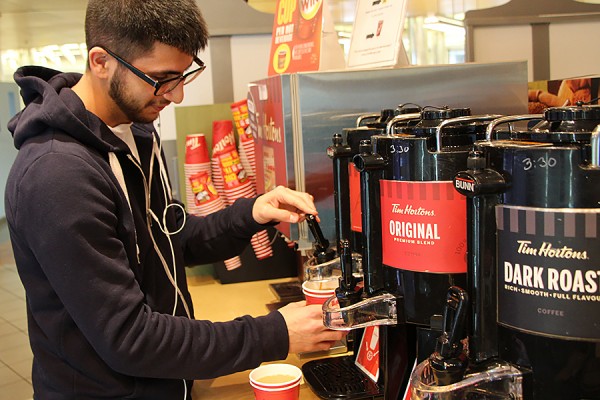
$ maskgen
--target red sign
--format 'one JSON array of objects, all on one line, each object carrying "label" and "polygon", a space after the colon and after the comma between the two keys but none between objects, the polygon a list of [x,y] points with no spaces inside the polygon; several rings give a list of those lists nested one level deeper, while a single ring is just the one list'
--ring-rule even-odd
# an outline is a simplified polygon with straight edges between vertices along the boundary
[{"label": "red sign", "polygon": [[371,326],[365,328],[364,332],[355,362],[356,366],[360,369],[375,382],[377,382],[379,378],[379,367],[380,363],[379,350],[380,349],[379,342],[379,326]]},{"label": "red sign", "polygon": [[362,232],[362,212],[361,199],[360,176],[360,172],[356,168],[353,163],[349,163],[348,169],[349,171],[349,186],[350,208],[350,213],[351,229],[356,232]]},{"label": "red sign", "polygon": [[269,76],[285,73],[319,70],[320,61],[322,18],[322,8],[323,0],[279,0],[277,4],[274,21],[269,66]]},{"label": "red sign", "polygon": [[[256,189],[259,194],[267,192],[280,185],[289,187],[293,186],[293,182],[288,182],[286,154],[285,129],[284,124],[281,77],[277,76],[260,81],[255,85],[250,85],[249,89],[248,106],[250,113],[249,117],[251,129],[255,139],[256,175]],[[290,224],[280,223],[277,229],[290,238]]]},{"label": "red sign", "polygon": [[443,273],[465,273],[467,268],[466,259],[466,198],[455,190],[452,181],[416,182],[396,181],[380,180],[383,253],[383,263],[396,268],[418,272]]}]

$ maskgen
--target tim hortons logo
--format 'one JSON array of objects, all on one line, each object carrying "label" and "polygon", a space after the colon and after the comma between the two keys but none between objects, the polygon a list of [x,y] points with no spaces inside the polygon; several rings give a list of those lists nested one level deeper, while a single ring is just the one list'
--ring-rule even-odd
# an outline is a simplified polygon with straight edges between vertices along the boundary
[{"label": "tim hortons logo", "polygon": [[213,152],[220,152],[224,150],[226,148],[230,146],[234,146],[236,145],[235,140],[233,133],[232,133],[225,135],[214,147]]},{"label": "tim hortons logo", "polygon": [[191,137],[186,140],[186,148],[191,149],[189,150],[194,150],[200,147],[201,147],[200,140],[199,142],[198,137]]}]

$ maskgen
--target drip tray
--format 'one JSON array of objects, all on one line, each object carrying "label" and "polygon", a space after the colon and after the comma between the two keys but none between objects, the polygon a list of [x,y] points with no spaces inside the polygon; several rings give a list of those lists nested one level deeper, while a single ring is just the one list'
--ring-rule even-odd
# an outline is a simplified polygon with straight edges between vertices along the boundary
[{"label": "drip tray", "polygon": [[353,356],[341,356],[310,361],[304,364],[302,368],[304,379],[314,393],[322,399],[345,399],[349,400],[368,399],[383,399],[383,388],[374,382],[356,367]]},{"label": "drip tray", "polygon": [[300,281],[296,280],[288,282],[271,284],[269,286],[271,290],[276,297],[277,301],[266,304],[266,306],[269,311],[273,311],[278,309],[292,302],[301,301],[305,299],[304,295],[302,291],[302,285]]},{"label": "drip tray", "polygon": [[292,302],[297,301],[304,300],[304,295],[302,291],[302,283],[299,281],[292,281],[290,282],[271,284],[269,286],[271,290],[275,295],[280,302]]}]

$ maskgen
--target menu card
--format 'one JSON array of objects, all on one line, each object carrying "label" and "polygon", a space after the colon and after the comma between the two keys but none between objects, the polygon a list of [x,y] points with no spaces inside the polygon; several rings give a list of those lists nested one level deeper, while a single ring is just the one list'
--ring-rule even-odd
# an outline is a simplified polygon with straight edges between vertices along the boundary
[{"label": "menu card", "polygon": [[408,59],[402,41],[402,36],[406,14],[406,0],[358,0],[357,3],[355,20],[348,58],[348,68],[388,67],[408,65]]}]

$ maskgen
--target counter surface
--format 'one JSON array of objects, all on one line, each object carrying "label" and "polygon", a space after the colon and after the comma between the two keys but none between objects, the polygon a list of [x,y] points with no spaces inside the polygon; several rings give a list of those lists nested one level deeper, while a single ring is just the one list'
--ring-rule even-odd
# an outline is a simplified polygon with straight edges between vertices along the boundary
[{"label": "counter surface", "polygon": [[[293,281],[289,278],[238,283],[222,285],[211,277],[188,277],[189,289],[193,300],[196,318],[214,321],[227,321],[243,315],[260,316],[269,312],[267,304],[276,302],[277,299],[268,284]],[[193,400],[215,399],[224,400],[254,400],[253,390],[249,383],[248,376],[251,371],[244,371],[230,375],[209,380],[199,380],[195,382],[192,393]],[[300,387],[300,400],[315,400],[320,399],[303,381]],[[294,354],[290,354],[284,362],[301,367],[305,362],[315,358],[300,358]]]}]

